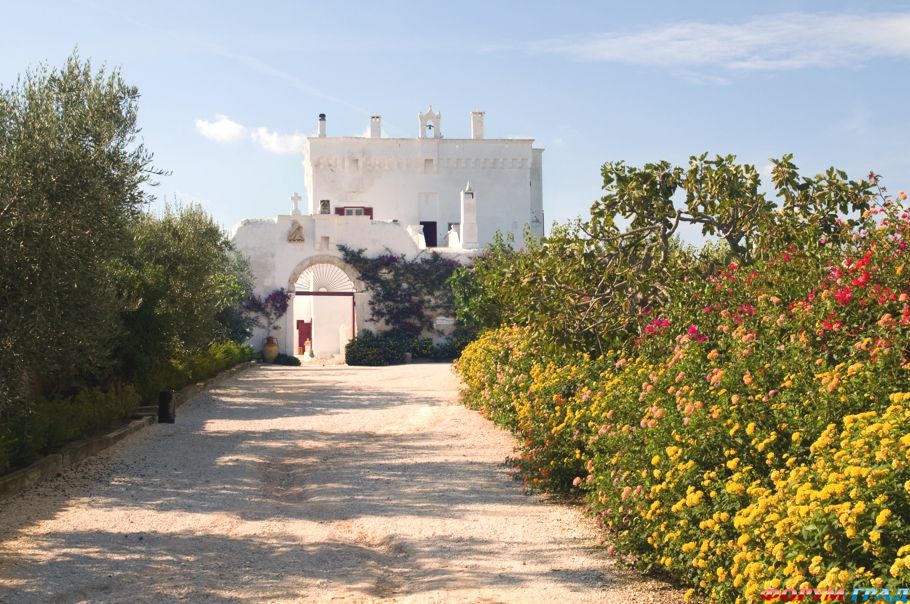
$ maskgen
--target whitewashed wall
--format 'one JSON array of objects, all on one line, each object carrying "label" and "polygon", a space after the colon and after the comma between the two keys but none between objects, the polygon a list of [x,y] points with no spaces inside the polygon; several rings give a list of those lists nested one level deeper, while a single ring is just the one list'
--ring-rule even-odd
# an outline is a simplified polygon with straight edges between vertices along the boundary
[{"label": "whitewashed wall", "polygon": [[318,214],[320,200],[329,199],[332,208],[347,206],[368,206],[374,208],[374,218],[378,220],[397,220],[404,224],[416,224],[422,221],[436,221],[441,244],[449,223],[460,223],[460,194],[468,181],[476,195],[478,213],[479,242],[482,247],[490,242],[497,231],[513,234],[520,244],[526,224],[538,237],[543,234],[541,149],[534,149],[532,139],[406,139],[343,137],[309,137],[306,142],[306,182],[311,214]]},{"label": "whitewashed wall", "polygon": [[[357,330],[377,328],[369,322],[369,296],[354,270],[343,263],[337,245],[342,244],[355,249],[363,248],[370,257],[387,253],[404,254],[409,260],[433,250],[421,250],[402,224],[374,221],[366,217],[323,215],[282,215],[273,219],[245,220],[234,229],[232,240],[236,248],[250,259],[257,295],[265,295],[277,288],[293,289],[298,276],[309,266],[329,262],[344,269],[355,285],[355,313]],[[282,352],[293,354],[296,350],[296,328],[293,311],[289,311],[280,321],[280,329],[276,332]],[[466,262],[478,251],[465,251],[459,252],[438,250],[445,256]],[[287,237],[296,224],[300,224],[304,235],[304,242],[290,242]],[[264,329],[257,329],[250,341],[252,346],[260,348],[266,334]],[[320,329],[317,306],[314,328]],[[334,325],[334,340],[338,341],[338,325]],[[327,355],[328,350],[315,351]],[[346,324],[346,318],[339,322]]]}]

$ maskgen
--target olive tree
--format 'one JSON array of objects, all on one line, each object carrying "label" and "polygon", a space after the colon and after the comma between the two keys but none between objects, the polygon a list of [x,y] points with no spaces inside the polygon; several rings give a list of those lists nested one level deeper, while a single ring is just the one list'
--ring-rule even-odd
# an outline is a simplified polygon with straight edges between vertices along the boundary
[{"label": "olive tree", "polygon": [[112,366],[112,344],[120,332],[121,298],[111,275],[111,264],[130,244],[128,226],[149,198],[143,188],[157,172],[152,168],[152,156],[138,138],[137,114],[138,90],[125,82],[118,70],[97,69],[74,53],[59,70],[43,65],[27,72],[16,84],[0,90],[0,313],[0,381],[4,386],[0,403],[25,394],[41,394],[71,387],[79,381],[94,379]]}]

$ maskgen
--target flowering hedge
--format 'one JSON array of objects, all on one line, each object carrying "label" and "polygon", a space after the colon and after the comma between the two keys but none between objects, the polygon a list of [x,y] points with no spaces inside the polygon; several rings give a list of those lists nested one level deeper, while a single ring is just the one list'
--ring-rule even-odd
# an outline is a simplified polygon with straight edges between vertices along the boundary
[{"label": "flowering hedge", "polygon": [[517,460],[529,485],[550,490],[581,489],[599,524],[612,533],[615,546],[645,567],[664,569],[716,602],[755,602],[760,590],[773,587],[907,586],[910,581],[910,405],[903,402],[910,397],[910,292],[905,273],[910,214],[891,203],[866,215],[866,231],[851,233],[845,225],[842,243],[793,246],[747,268],[732,264],[709,278],[679,278],[664,308],[642,316],[639,336],[622,348],[593,359],[581,353],[544,354],[524,327],[512,326],[488,332],[467,348],[458,363],[467,403],[517,433],[520,443]]}]

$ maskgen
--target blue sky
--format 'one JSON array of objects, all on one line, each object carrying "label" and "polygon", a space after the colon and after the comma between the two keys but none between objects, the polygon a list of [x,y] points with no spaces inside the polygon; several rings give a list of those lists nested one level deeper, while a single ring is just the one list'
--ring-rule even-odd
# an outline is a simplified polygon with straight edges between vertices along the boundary
[{"label": "blue sky", "polygon": [[0,28],[0,82],[8,86],[29,66],[44,61],[59,66],[74,48],[95,63],[118,67],[141,90],[140,120],[146,145],[155,153],[157,167],[172,171],[154,191],[157,196],[199,202],[228,230],[241,219],[287,213],[292,192],[305,192],[299,138],[314,133],[317,113],[327,113],[329,135],[358,135],[367,128],[369,113],[382,113],[384,130],[389,136],[417,136],[417,113],[430,105],[443,113],[443,132],[450,137],[469,137],[470,111],[485,110],[487,137],[533,137],[544,149],[544,202],[547,222],[583,215],[601,190],[600,165],[620,158],[634,164],[663,159],[681,163],[698,152],[733,153],[763,170],[771,158],[791,151],[803,172],[813,174],[833,164],[858,178],[875,169],[895,191],[910,186],[910,113],[905,108],[910,77],[910,5],[902,1],[886,1],[640,2],[263,2],[154,2],[96,1],[50,2],[37,0],[6,5]]}]

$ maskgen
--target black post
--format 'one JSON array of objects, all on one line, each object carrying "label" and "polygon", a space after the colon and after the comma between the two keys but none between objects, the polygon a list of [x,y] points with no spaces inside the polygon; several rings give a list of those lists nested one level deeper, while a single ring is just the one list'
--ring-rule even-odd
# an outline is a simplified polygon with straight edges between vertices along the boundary
[{"label": "black post", "polygon": [[174,393],[169,390],[159,392],[158,419],[158,423],[175,423],[176,417],[176,411],[174,397]]}]

